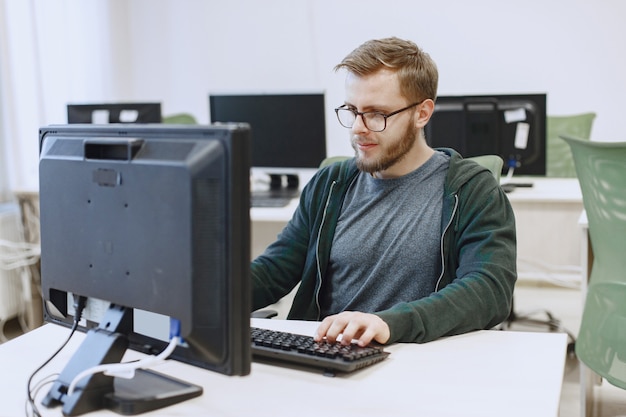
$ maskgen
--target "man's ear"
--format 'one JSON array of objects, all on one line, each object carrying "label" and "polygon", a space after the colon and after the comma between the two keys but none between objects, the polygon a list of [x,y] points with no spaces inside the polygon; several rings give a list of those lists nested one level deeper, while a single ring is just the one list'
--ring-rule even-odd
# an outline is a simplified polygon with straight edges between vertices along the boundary
[{"label": "man's ear", "polygon": [[425,99],[418,107],[418,116],[415,120],[416,126],[421,129],[427,124],[431,117],[434,111],[435,105],[434,101],[431,99]]}]

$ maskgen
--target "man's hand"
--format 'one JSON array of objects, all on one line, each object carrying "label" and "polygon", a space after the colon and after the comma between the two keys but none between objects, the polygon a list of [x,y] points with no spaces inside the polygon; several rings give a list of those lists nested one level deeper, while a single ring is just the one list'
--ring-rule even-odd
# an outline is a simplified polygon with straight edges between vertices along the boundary
[{"label": "man's hand", "polygon": [[355,339],[360,346],[366,346],[373,340],[381,344],[386,343],[390,337],[390,331],[388,325],[380,318],[374,314],[346,311],[338,314],[326,317],[319,326],[313,338],[318,342],[325,338],[333,344],[341,334],[341,343],[345,345],[349,344]]}]

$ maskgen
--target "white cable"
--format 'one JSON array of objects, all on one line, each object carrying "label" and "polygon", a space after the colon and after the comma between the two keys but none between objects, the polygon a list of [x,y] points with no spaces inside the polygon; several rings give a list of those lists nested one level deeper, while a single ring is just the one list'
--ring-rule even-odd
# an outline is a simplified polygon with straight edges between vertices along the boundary
[{"label": "white cable", "polygon": [[503,185],[509,183],[512,179],[515,168],[511,166],[508,169],[506,177],[501,180],[501,185]]},{"label": "white cable", "polygon": [[9,248],[18,250],[22,250],[30,252],[39,253],[39,249],[38,245],[22,241],[23,242],[16,242],[3,239],[0,239],[0,244]]},{"label": "white cable", "polygon": [[39,261],[40,255],[40,249],[38,245],[25,242],[14,242],[0,239],[0,269],[10,270],[35,264]]},{"label": "white cable", "polygon": [[175,335],[170,341],[167,347],[157,356],[151,355],[140,360],[134,362],[105,364],[94,366],[83,371],[76,375],[70,384],[68,390],[68,395],[72,395],[77,384],[85,377],[101,372],[108,376],[119,377],[127,379],[133,378],[136,370],[149,368],[159,364],[169,357],[179,343],[180,338]]},{"label": "white cable", "polygon": [[[18,274],[21,282],[21,294],[23,302],[18,304],[20,306],[16,312],[21,329],[25,331],[29,329],[26,318],[28,310],[28,306],[32,303],[32,288],[33,280],[35,265],[39,262],[41,253],[39,245],[22,241],[18,242],[0,239],[0,270],[13,271]],[[39,283],[36,284],[39,292]]]}]

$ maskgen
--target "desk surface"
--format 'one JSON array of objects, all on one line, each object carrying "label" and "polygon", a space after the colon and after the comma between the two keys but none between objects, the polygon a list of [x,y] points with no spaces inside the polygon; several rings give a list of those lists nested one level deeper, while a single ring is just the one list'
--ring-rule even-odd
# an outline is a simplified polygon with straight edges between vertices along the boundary
[{"label": "desk surface", "polygon": [[[579,183],[576,178],[558,178],[536,177],[513,177],[510,182],[515,183],[530,183],[533,187],[520,187],[507,194],[509,200],[513,203],[527,203],[531,204],[542,203],[569,203],[582,204],[582,195]],[[284,223],[290,220],[298,204],[298,199],[293,199],[287,206],[278,208],[251,208],[251,220],[259,222],[280,222]]]},{"label": "desk surface", "polygon": [[582,195],[579,183],[577,178],[560,178],[538,177],[514,177],[509,181],[512,183],[531,183],[532,187],[520,187],[507,194],[511,202],[546,203],[560,202],[561,203],[582,203]]},{"label": "desk surface", "polygon": [[[494,331],[477,332],[443,339],[425,344],[397,344],[386,348],[392,353],[385,361],[350,375],[327,377],[319,373],[253,363],[251,375],[243,377],[228,377],[174,361],[157,366],[156,370],[205,387],[203,396],[144,415],[173,416],[284,416],[290,415],[317,416],[327,413],[344,416],[403,416],[407,415],[442,416],[534,416],[557,417],[563,375],[567,340],[565,334]],[[0,368],[3,374],[0,386],[1,399],[0,416],[23,416],[27,380],[31,373],[61,345],[70,331],[57,325],[48,324],[0,346]],[[291,321],[254,319],[252,325],[309,334],[315,329],[316,323]],[[61,354],[36,377],[35,381],[60,370],[84,337],[82,333],[76,335]],[[48,409],[40,407],[43,416],[61,416],[60,408]],[[130,350],[123,359],[130,360],[143,355]],[[113,416],[118,414],[108,411],[98,411],[87,415]],[[47,387],[38,392],[39,400],[47,391]]]}]

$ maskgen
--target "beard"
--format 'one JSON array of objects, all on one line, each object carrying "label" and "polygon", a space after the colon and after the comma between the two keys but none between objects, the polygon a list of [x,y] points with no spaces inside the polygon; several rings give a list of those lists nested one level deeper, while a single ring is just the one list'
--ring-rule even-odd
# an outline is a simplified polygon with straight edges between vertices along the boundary
[{"label": "beard", "polygon": [[397,140],[387,143],[386,149],[383,149],[383,154],[371,160],[365,160],[358,152],[356,144],[353,141],[352,146],[356,153],[356,164],[360,171],[371,174],[386,170],[398,162],[407,155],[414,145],[418,137],[418,130],[413,122],[412,116],[410,122],[402,136]]}]

